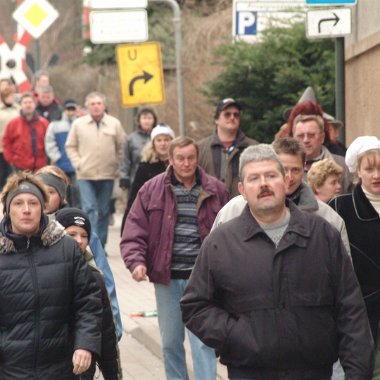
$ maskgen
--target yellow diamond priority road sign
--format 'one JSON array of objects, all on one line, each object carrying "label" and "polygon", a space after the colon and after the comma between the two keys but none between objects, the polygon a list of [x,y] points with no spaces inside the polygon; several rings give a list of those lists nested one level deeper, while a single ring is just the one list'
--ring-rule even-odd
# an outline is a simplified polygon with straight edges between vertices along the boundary
[{"label": "yellow diamond priority road sign", "polygon": [[24,29],[36,39],[38,39],[49,27],[56,19],[59,15],[57,11],[48,1],[44,0],[26,0],[16,9],[12,16]]},{"label": "yellow diamond priority road sign", "polygon": [[141,104],[156,104],[164,102],[164,82],[160,44],[157,42],[148,42],[140,44],[129,44],[117,45],[116,52],[121,87],[122,103],[124,107],[135,107]]}]

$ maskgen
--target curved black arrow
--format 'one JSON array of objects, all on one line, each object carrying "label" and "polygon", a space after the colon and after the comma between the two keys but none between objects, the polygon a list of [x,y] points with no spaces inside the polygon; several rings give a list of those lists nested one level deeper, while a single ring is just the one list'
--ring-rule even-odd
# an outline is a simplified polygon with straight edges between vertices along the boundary
[{"label": "curved black arrow", "polygon": [[339,22],[340,18],[337,15],[337,14],[333,12],[334,18],[331,18],[321,19],[318,24],[318,33],[321,33],[321,25],[323,22],[334,21],[335,21],[334,25],[332,26],[337,26],[335,25]]},{"label": "curved black arrow", "polygon": [[131,79],[129,86],[129,92],[130,96],[134,96],[134,85],[136,81],[144,79],[144,84],[148,82],[149,80],[153,78],[153,75],[145,71],[143,71],[143,75],[137,76]]}]

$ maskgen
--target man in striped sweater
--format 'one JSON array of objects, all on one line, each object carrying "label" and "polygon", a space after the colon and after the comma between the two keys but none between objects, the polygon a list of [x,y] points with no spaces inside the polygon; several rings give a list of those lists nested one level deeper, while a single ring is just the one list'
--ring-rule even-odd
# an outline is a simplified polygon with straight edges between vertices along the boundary
[{"label": "man in striped sweater", "polygon": [[[138,193],[126,220],[121,242],[121,253],[127,267],[136,281],[149,280],[154,283],[166,374],[167,380],[188,379],[183,340],[184,342],[184,327],[179,303],[199,252],[202,241],[208,234],[218,211],[228,201],[229,196],[225,186],[222,182],[204,172],[198,165],[199,148],[194,141],[187,137],[178,137],[171,142],[169,149],[170,165],[166,172],[158,175],[144,184]],[[190,332],[189,336],[192,350],[195,380],[216,380],[216,360],[214,351],[205,345]]]}]

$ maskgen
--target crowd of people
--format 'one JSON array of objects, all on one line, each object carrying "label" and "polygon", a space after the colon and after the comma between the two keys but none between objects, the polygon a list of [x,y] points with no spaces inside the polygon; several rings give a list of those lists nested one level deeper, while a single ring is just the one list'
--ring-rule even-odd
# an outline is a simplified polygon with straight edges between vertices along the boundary
[{"label": "crowd of people", "polygon": [[0,226],[0,334],[0,378],[93,379],[98,365],[105,380],[122,379],[118,342],[122,336],[122,325],[114,280],[105,252],[114,185],[118,184],[128,197],[121,227],[120,252],[126,267],[137,282],[148,280],[154,284],[165,371],[167,380],[188,379],[184,340],[188,332],[196,380],[215,380],[217,357],[227,367],[230,380],[303,380],[380,379],[380,261],[377,242],[380,228],[380,140],[374,136],[359,136],[347,148],[337,140],[342,123],[324,112],[309,87],[296,105],[284,113],[286,120],[271,144],[262,144],[244,134],[240,124],[242,105],[233,98],[222,99],[216,106],[213,133],[197,142],[188,136],[176,136],[172,127],[159,121],[154,108],[144,106],[137,111],[134,132],[127,136],[119,120],[108,112],[105,96],[97,90],[86,95],[84,112],[73,98],[60,102],[56,97],[47,71],[36,74],[34,92],[17,95],[11,80],[0,80],[0,181],[3,216]]}]

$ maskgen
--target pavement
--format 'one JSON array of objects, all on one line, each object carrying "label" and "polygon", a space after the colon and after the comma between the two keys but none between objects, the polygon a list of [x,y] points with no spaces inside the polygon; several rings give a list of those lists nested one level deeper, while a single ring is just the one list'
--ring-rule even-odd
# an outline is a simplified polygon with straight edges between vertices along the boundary
[{"label": "pavement", "polygon": [[[149,312],[156,310],[156,305],[153,284],[146,282],[142,282],[138,283],[132,279],[130,272],[127,270],[121,257],[119,248],[120,236],[120,228],[122,215],[118,211],[114,215],[114,224],[109,227],[108,243],[106,247],[109,263],[113,272],[122,319],[123,327],[123,336],[119,344],[120,353],[124,376],[124,379],[131,380],[165,380],[161,346],[157,317],[133,317],[132,314],[143,311]],[[186,339],[185,343],[187,366],[188,364],[189,380],[194,380],[192,367],[191,352],[188,340]],[[228,380],[226,367],[218,363],[217,374],[218,372],[217,380]]]}]

